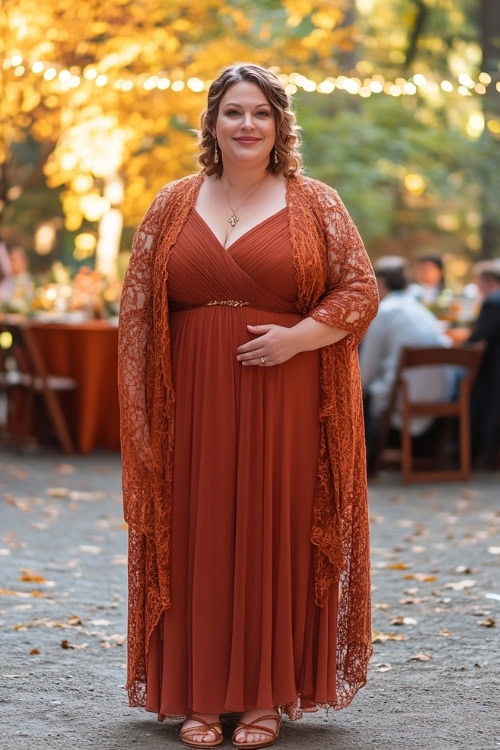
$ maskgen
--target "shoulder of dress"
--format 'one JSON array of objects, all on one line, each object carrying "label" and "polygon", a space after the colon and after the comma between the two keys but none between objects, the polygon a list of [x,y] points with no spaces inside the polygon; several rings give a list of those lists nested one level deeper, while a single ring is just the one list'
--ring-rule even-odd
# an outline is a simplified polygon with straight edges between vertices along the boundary
[{"label": "shoulder of dress", "polygon": [[162,203],[166,201],[171,197],[184,194],[183,193],[187,194],[198,186],[203,179],[203,175],[199,173],[183,177],[165,184],[156,195],[155,202]]},{"label": "shoulder of dress", "polygon": [[329,185],[316,179],[303,175],[297,175],[290,178],[293,183],[298,191],[309,195],[311,198],[321,200],[328,199],[333,202],[340,202],[340,197],[336,189]]},{"label": "shoulder of dress", "polygon": [[162,221],[168,214],[172,210],[177,211],[184,206],[189,207],[195,203],[197,193],[203,179],[203,175],[199,172],[198,174],[190,175],[165,184],[158,192],[152,202],[145,216],[146,222]]}]

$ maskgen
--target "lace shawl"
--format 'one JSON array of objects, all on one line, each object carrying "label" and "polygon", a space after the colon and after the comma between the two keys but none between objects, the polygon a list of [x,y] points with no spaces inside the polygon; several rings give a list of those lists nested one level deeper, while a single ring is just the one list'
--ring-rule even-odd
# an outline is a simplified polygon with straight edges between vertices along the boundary
[{"label": "lace shawl", "polygon": [[[372,653],[369,536],[362,401],[357,352],[358,345],[377,310],[378,294],[372,267],[356,227],[336,191],[322,183],[301,175],[287,178],[287,200],[293,256],[298,287],[298,309],[303,315],[350,332],[343,340],[321,349],[320,398],[321,444],[311,534],[314,547],[316,604],[324,606],[332,586],[339,586],[336,700],[323,705],[337,709],[345,708],[366,681],[367,665]],[[167,285],[169,253],[195,201],[204,176],[194,175],[168,184],[159,192],[137,230],[122,293],[119,335],[119,381],[123,475],[124,515],[129,527],[128,673],[127,686],[130,706],[145,706],[147,646],[163,611],[175,604],[170,597],[170,545],[175,397],[171,372]],[[291,719],[302,716],[298,701],[283,707]]]}]

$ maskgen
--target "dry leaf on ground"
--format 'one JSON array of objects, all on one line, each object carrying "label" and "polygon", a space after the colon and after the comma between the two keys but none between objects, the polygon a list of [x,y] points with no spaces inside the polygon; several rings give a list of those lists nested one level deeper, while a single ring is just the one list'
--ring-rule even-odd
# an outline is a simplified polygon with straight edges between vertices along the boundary
[{"label": "dry leaf on ground", "polygon": [[72,465],[68,464],[60,464],[55,468],[55,472],[61,475],[70,475],[74,473],[75,469]]},{"label": "dry leaf on ground", "polygon": [[22,569],[21,574],[19,580],[23,582],[27,582],[46,583],[46,579],[42,575],[32,571],[26,569]]},{"label": "dry leaf on ground", "polygon": [[80,545],[79,548],[80,550],[89,554],[98,554],[102,552],[102,548],[97,546],[91,545]]},{"label": "dry leaf on ground", "polygon": [[69,489],[62,487],[56,487],[52,488],[46,488],[45,494],[51,497],[62,498],[69,496]]},{"label": "dry leaf on ground", "polygon": [[412,625],[417,624],[417,620],[414,618],[401,615],[394,616],[389,622],[390,625]]},{"label": "dry leaf on ground", "polygon": [[491,617],[489,617],[484,620],[479,622],[479,625],[490,628],[496,626],[496,621]]},{"label": "dry leaf on ground", "polygon": [[464,579],[457,582],[449,582],[444,584],[444,588],[451,589],[455,591],[461,591],[472,587],[476,584],[475,580]]},{"label": "dry leaf on ground", "polygon": [[88,643],[78,644],[70,644],[67,640],[63,640],[60,642],[60,646],[64,649],[82,650],[88,648]]},{"label": "dry leaf on ground", "polygon": [[410,660],[423,661],[429,661],[433,659],[432,654],[420,652],[422,653],[418,653],[415,655],[410,657]]},{"label": "dry leaf on ground", "polygon": [[408,635],[401,633],[385,633],[381,631],[372,631],[372,643],[383,643],[387,641],[387,640],[400,641],[408,640]]}]

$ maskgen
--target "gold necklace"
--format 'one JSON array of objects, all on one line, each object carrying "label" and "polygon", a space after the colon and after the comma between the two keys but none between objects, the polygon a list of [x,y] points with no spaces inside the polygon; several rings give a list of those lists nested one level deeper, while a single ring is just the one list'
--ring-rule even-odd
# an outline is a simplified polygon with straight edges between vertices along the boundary
[{"label": "gold necklace", "polygon": [[227,220],[233,229],[240,220],[236,212],[254,195],[257,190],[264,182],[267,178],[267,173],[266,175],[251,192],[239,206],[235,210],[232,206],[228,198],[225,189],[224,194],[225,198],[233,213]]}]

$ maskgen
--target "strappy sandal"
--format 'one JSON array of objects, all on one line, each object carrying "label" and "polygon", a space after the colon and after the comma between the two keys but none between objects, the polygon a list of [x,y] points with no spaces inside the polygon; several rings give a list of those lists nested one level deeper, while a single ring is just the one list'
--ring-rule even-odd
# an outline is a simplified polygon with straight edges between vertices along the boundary
[{"label": "strappy sandal", "polygon": [[[201,726],[196,726],[180,729],[179,734],[179,738],[187,746],[195,748],[205,747],[210,748],[216,747],[222,744],[223,738],[222,726],[220,721],[209,723],[200,717],[191,715],[186,718],[192,719],[200,723]],[[214,732],[217,738],[212,741],[194,741],[191,735],[206,735],[210,732]]]},{"label": "strappy sandal", "polygon": [[[238,722],[232,736],[232,743],[235,747],[248,749],[253,748],[263,748],[271,745],[278,739],[281,726],[281,713],[276,714],[260,716],[248,723],[242,722]],[[269,735],[271,739],[259,742],[239,742],[235,740],[236,735],[243,730],[245,731],[256,732]],[[265,720],[272,720],[278,722],[274,731],[268,727],[255,723]]]}]

